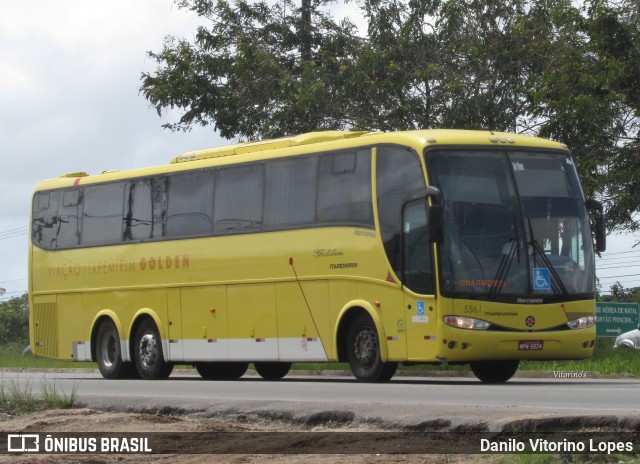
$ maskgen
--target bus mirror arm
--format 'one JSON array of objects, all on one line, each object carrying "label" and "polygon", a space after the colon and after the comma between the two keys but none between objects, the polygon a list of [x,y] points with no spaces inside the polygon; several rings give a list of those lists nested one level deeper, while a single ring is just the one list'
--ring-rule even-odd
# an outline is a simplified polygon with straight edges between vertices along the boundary
[{"label": "bus mirror arm", "polygon": [[431,206],[426,201],[427,207],[427,214],[429,226],[430,243],[440,243],[443,239],[443,216],[441,200],[441,193],[439,189],[430,185],[426,191],[426,197],[431,199]]},{"label": "bus mirror arm", "polygon": [[596,252],[600,253],[606,251],[606,235],[604,211],[602,203],[594,199],[587,199],[584,204],[589,212],[593,211],[596,213],[594,219],[594,226],[595,246]]}]

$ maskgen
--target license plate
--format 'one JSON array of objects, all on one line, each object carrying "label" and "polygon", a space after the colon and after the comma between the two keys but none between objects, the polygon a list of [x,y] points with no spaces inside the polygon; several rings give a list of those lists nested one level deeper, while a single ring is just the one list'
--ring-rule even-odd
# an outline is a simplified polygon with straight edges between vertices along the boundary
[{"label": "license plate", "polygon": [[519,343],[518,350],[523,351],[527,351],[542,350],[543,348],[543,341],[520,341]]}]

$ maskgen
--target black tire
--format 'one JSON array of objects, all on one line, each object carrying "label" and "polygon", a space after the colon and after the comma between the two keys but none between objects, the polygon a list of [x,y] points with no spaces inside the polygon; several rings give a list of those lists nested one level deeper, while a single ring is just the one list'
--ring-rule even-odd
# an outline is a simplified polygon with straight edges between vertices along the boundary
[{"label": "black tire", "polygon": [[166,379],[170,375],[174,365],[166,362],[164,358],[159,332],[153,320],[147,318],[141,323],[136,331],[133,348],[133,356],[136,368],[141,378],[147,380]]},{"label": "black tire", "polygon": [[138,377],[134,364],[130,362],[124,362],[122,359],[121,345],[119,335],[116,327],[112,320],[108,319],[101,323],[98,329],[96,340],[96,359],[100,373],[106,379],[125,379]]},{"label": "black tire", "polygon": [[255,362],[254,365],[256,371],[263,379],[268,380],[279,380],[286,376],[291,369],[292,363],[286,362]]},{"label": "black tire", "polygon": [[511,379],[517,370],[519,365],[520,360],[500,360],[498,361],[482,361],[470,363],[471,369],[476,377],[484,383],[503,383]]},{"label": "black tire", "polygon": [[385,363],[381,361],[379,337],[374,322],[368,314],[361,313],[354,318],[349,327],[347,338],[347,358],[352,372],[358,381],[363,382],[387,382],[392,378],[396,371],[398,364],[394,362],[387,362]]},{"label": "black tire", "polygon": [[249,364],[248,362],[209,362],[205,363],[195,363],[195,369],[204,380],[234,380],[243,376],[247,371]]}]

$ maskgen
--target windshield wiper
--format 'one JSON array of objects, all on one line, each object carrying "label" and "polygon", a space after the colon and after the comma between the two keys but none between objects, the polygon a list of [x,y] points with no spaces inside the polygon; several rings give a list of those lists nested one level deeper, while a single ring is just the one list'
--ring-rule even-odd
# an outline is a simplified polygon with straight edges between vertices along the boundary
[{"label": "windshield wiper", "polygon": [[502,256],[497,272],[493,280],[497,284],[490,288],[489,295],[490,299],[495,299],[501,291],[503,287],[514,257],[519,254],[519,239],[511,239],[508,244],[509,248],[508,252]]},{"label": "windshield wiper", "polygon": [[513,236],[508,243],[509,248],[507,253],[503,253],[497,272],[494,278],[495,283],[500,281],[501,285],[496,285],[491,288],[489,295],[490,299],[495,299],[499,294],[504,286],[505,281],[514,258],[517,254],[517,261],[520,262],[520,236],[517,225],[514,220],[513,225]]},{"label": "windshield wiper", "polygon": [[531,240],[527,244],[533,248],[533,264],[536,268],[536,256],[539,256],[542,262],[546,267],[548,269],[551,276],[551,280],[550,284],[551,288],[554,293],[562,293],[563,296],[567,296],[568,292],[561,278],[545,253],[544,249],[542,247],[534,237],[533,230],[530,217],[528,219],[528,223]]}]

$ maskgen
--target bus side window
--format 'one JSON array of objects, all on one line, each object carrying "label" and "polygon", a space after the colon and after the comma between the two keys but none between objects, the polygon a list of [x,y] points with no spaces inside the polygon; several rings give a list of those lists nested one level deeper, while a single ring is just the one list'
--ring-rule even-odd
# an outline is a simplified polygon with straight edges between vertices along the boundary
[{"label": "bus side window", "polygon": [[35,244],[45,249],[55,249],[58,247],[57,238],[61,226],[58,211],[58,207],[60,195],[60,191],[45,192],[38,192],[34,197],[32,227],[32,239]]},{"label": "bus side window", "polygon": [[404,147],[396,146],[383,146],[378,148],[376,165],[378,215],[382,239],[387,256],[392,268],[399,277],[402,272],[402,252],[400,245],[402,230],[402,207],[411,198],[425,194],[425,184],[419,159],[416,154]]},{"label": "bus side window", "polygon": [[62,202],[59,206],[58,211],[59,228],[56,237],[56,246],[53,248],[72,248],[80,246],[80,242],[82,230],[82,220],[81,220],[83,201],[83,190],[78,188],[77,189],[65,190],[62,191]]},{"label": "bus side window", "polygon": [[163,176],[152,179],[152,200],[152,214],[151,239],[161,239],[165,237],[166,233],[167,203],[167,196],[168,176]]},{"label": "bus side window", "polygon": [[82,245],[84,246],[116,244],[122,242],[123,226],[124,182],[87,186],[84,190],[84,204],[82,220]]},{"label": "bus side window", "polygon": [[315,220],[316,186],[318,159],[317,155],[297,158],[287,158],[266,163],[266,178],[264,208],[264,225],[266,229],[281,229],[294,228],[313,225]]},{"label": "bus side window", "polygon": [[405,285],[416,293],[427,294],[434,294],[435,289],[433,275],[432,256],[428,230],[427,207],[426,199],[422,198],[407,203],[403,209],[403,225],[404,271],[403,276]]},{"label": "bus side window", "polygon": [[320,155],[318,170],[316,216],[318,225],[333,224],[373,226],[373,212],[371,192],[371,149],[354,152],[327,153]]},{"label": "bus side window", "polygon": [[124,198],[125,202],[124,209],[125,210],[123,240],[126,241],[142,241],[149,240],[151,236],[152,218],[152,179],[142,179],[134,180],[126,185]]},{"label": "bus side window", "polygon": [[264,164],[249,164],[219,169],[215,184],[214,205],[214,233],[219,235],[258,232],[262,227],[262,216],[264,189]]},{"label": "bus side window", "polygon": [[213,203],[214,177],[212,171],[198,171],[200,172],[176,174],[169,177],[167,216],[167,237],[181,237],[211,235],[213,228]]}]

